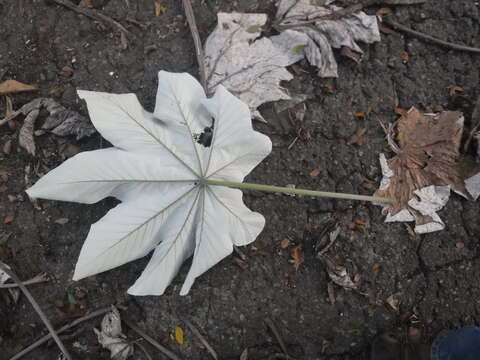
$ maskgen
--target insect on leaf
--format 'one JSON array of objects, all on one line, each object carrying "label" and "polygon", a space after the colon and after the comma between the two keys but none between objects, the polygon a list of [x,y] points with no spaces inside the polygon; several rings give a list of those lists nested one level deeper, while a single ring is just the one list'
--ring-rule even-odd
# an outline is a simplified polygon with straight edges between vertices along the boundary
[{"label": "insect on leaf", "polygon": [[[241,191],[225,187],[206,185],[205,180],[242,182],[244,177],[271,152],[271,139],[252,129],[250,112],[247,106],[221,86],[217,87],[214,96],[208,99],[199,83],[190,75],[160,71],[154,114],[145,111],[134,94],[112,94],[79,90],[79,96],[86,100],[92,122],[98,130],[114,147],[78,154],[44,176],[26,192],[33,198],[43,198],[92,204],[109,196],[115,197],[122,202],[91,227],[75,268],[74,279],[79,279],[111,269],[154,252],[145,270],[128,292],[134,295],[162,295],[186,259],[193,256],[192,263],[180,293],[184,295],[188,293],[196,278],[232,252],[234,245],[239,246],[251,243],[263,229],[265,220],[262,215],[251,211],[243,204]],[[212,132],[209,147],[197,141],[207,128]]]}]

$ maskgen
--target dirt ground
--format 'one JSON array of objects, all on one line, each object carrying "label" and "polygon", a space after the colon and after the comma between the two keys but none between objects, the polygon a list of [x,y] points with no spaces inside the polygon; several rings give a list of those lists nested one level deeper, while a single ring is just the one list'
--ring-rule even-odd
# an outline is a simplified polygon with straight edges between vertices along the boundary
[{"label": "dirt ground", "polygon": [[[90,225],[104,215],[115,203],[110,199],[94,205],[41,201],[43,210],[36,210],[22,191],[37,178],[32,170],[28,176],[26,167],[43,172],[60,164],[63,158],[77,151],[106,146],[98,134],[79,142],[47,135],[38,138],[38,156],[30,156],[16,146],[18,131],[5,126],[0,129],[0,146],[13,139],[14,152],[0,155],[0,170],[8,172],[7,190],[0,194],[0,216],[15,215],[13,223],[0,225],[0,256],[23,280],[46,271],[54,280],[29,288],[56,328],[89,311],[118,301],[126,306],[131,317],[149,334],[184,359],[210,359],[190,330],[185,329],[186,344],[178,345],[172,336],[176,326],[186,327],[182,319],[191,320],[223,359],[238,359],[244,348],[250,348],[250,359],[261,359],[281,351],[274,336],[266,327],[265,318],[274,320],[292,356],[301,359],[368,359],[371,339],[381,330],[406,328],[406,318],[422,329],[428,342],[441,329],[480,323],[479,203],[469,202],[454,194],[440,215],[446,223],[446,230],[412,238],[404,224],[384,224],[380,208],[363,202],[316,200],[272,194],[245,193],[246,205],[266,216],[266,229],[252,245],[242,249],[248,258],[240,267],[235,253],[200,277],[187,297],[179,297],[179,290],[188,268],[187,263],[163,297],[130,297],[125,292],[145,267],[146,258],[76,283],[71,280],[76,260]],[[314,69],[301,63],[304,72],[286,85],[290,90],[311,94],[304,123],[283,127],[268,105],[263,109],[270,124],[255,124],[258,130],[272,137],[273,153],[249,176],[248,181],[280,185],[294,184],[300,188],[372,194],[360,185],[367,179],[378,185],[381,175],[377,156],[381,151],[389,153],[379,121],[390,123],[395,121],[396,98],[401,108],[416,106],[422,109],[438,106],[465,112],[467,130],[471,125],[471,111],[478,95],[480,56],[444,49],[398,33],[382,34],[382,42],[363,47],[366,55],[360,65],[339,56],[339,78],[333,83],[316,77]],[[13,95],[15,109],[39,95],[53,97],[64,105],[86,115],[86,109],[76,96],[76,89],[136,94],[147,110],[153,110],[158,70],[198,73],[193,45],[180,0],[161,0],[166,12],[156,18],[152,0],[92,0],[95,7],[124,25],[137,36],[123,49],[119,33],[47,0],[0,0],[0,81],[10,78],[40,86],[39,93]],[[429,0],[422,6],[392,7],[396,21],[444,40],[480,47],[478,7],[473,0]],[[14,308],[0,301],[0,358],[5,360],[47,332],[24,296]],[[328,254],[359,278],[363,295],[334,286],[334,305],[327,294],[328,275],[313,249],[326,219],[335,217],[341,225],[341,235]],[[203,39],[215,27],[217,11],[265,12],[274,14],[274,1],[248,0],[241,1],[197,0],[192,2]],[[109,359],[109,353],[99,347],[91,328],[100,324],[100,318],[82,324],[65,342],[77,359]],[[52,343],[29,354],[25,359],[56,359],[60,351]],[[296,272],[290,261],[291,247],[302,244],[306,259]],[[368,128],[365,145],[347,145],[349,138],[360,128]],[[392,295],[400,302],[398,313],[385,301]],[[464,92],[451,97],[448,86],[461,86]],[[352,114],[366,111],[370,106],[373,111],[368,118],[357,118]],[[9,202],[8,195],[23,194],[24,201]],[[165,358],[144,344],[155,360]],[[281,249],[280,241],[290,239],[290,248]],[[70,219],[64,226],[54,222],[61,217]],[[6,106],[3,97],[0,101],[0,118]],[[321,171],[316,178],[308,174],[317,167]],[[73,75],[61,70],[66,66],[73,68]],[[404,62],[403,52],[411,54],[408,62]],[[298,132],[302,136],[289,149]],[[126,331],[132,341],[139,336]],[[144,359],[138,349],[134,358]],[[141,28],[130,19],[145,25]]]}]

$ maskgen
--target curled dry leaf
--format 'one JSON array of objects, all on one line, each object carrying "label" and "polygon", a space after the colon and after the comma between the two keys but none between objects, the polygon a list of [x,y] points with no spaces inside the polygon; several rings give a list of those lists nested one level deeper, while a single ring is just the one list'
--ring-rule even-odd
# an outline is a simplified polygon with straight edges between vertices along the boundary
[{"label": "curled dry leaf", "polygon": [[331,280],[336,284],[346,289],[357,289],[358,285],[352,279],[348,273],[346,267],[336,264],[331,258],[326,255],[321,255],[320,259],[326,267],[327,272]]},{"label": "curled dry leaf", "polygon": [[[10,287],[9,292],[11,296],[11,304],[15,304],[18,300],[20,295],[20,289],[11,288]],[[7,283],[10,279],[11,279],[9,275],[1,269],[0,270],[0,285]],[[4,265],[8,267],[8,269],[12,269],[6,264]]]},{"label": "curled dry leaf", "polygon": [[394,294],[393,294],[386,299],[386,303],[394,310],[398,312],[399,310],[399,306],[400,302]]},{"label": "curled dry leaf", "polygon": [[398,134],[398,152],[396,156],[388,160],[381,153],[380,158],[383,177],[376,195],[396,199],[396,203],[392,205],[387,205],[384,209],[387,214],[385,222],[402,221],[416,221],[415,232],[424,233],[441,230],[446,226],[436,212],[444,207],[448,201],[451,189],[467,198],[477,199],[480,195],[480,168],[460,155],[459,149],[463,130],[463,115],[459,112],[445,111],[439,114],[421,114],[417,109],[413,108],[401,116],[397,126]]},{"label": "curled dry leaf", "polygon": [[210,91],[214,91],[217,86],[221,84],[247,104],[248,104],[253,114],[254,118],[263,119],[257,109],[261,104],[272,101],[290,99],[290,97],[280,85],[281,81],[290,80],[294,77],[285,67],[303,59],[302,49],[307,43],[307,37],[300,33],[292,31],[286,31],[277,36],[259,38],[263,27],[267,21],[267,14],[218,13],[218,25],[208,38],[205,44],[205,62],[207,77],[207,85]]},{"label": "curled dry leaf", "polygon": [[15,80],[7,80],[1,83],[0,84],[0,95],[5,95],[5,94],[21,92],[32,91],[37,90],[37,88],[33,86],[26,84],[20,82]]},{"label": "curled dry leaf", "polygon": [[133,354],[133,345],[127,341],[126,336],[122,333],[121,320],[120,314],[118,310],[115,306],[112,306],[112,311],[104,316],[101,323],[101,329],[99,330],[95,328],[93,329],[97,337],[98,341],[103,347],[110,351],[112,359],[121,360],[125,360]]},{"label": "curled dry leaf", "polygon": [[19,145],[35,156],[34,126],[41,110],[45,109],[49,114],[42,127],[40,132],[35,133],[37,135],[47,132],[60,136],[76,135],[77,140],[93,134],[96,130],[88,119],[82,116],[77,112],[67,109],[52,99],[46,98],[38,98],[26,104],[9,116],[8,119],[13,119],[21,114],[26,116],[22,127],[19,134]]},{"label": "curled dry leaf", "polygon": [[296,32],[307,36],[307,43],[301,52],[311,64],[319,69],[318,76],[323,77],[338,77],[337,65],[332,48],[342,48],[342,52],[354,60],[358,62],[363,52],[356,42],[358,41],[369,43],[380,41],[380,35],[376,17],[368,15],[361,11],[338,19],[329,18],[333,13],[343,9],[332,4],[335,0],[327,0],[319,2],[308,0],[279,0],[276,19],[279,24],[277,29],[289,28]]},{"label": "curled dry leaf", "polygon": [[304,261],[303,245],[300,244],[291,249],[291,253],[290,253],[293,260],[293,265],[296,271],[297,270],[298,270],[300,266]]},{"label": "curled dry leaf", "polygon": [[[92,204],[112,195],[122,202],[91,227],[75,268],[74,279],[79,279],[111,269],[154,252],[146,268],[128,292],[134,295],[161,295],[176,275],[184,261],[194,256],[180,294],[186,295],[197,278],[232,252],[234,246],[243,246],[253,242],[264,227],[265,219],[261,214],[253,212],[243,204],[242,191],[222,186],[209,185],[208,182],[239,182],[271,152],[271,142],[268,137],[253,130],[249,108],[222,86],[218,86],[213,97],[208,98],[199,82],[189,75],[160,71],[154,114],[145,111],[134,94],[112,94],[79,90],[80,97],[86,100],[92,121],[105,139],[114,145],[110,148],[80,153],[69,159],[40,179],[27,193],[32,197]],[[210,141],[201,143],[202,135],[208,133]]]}]

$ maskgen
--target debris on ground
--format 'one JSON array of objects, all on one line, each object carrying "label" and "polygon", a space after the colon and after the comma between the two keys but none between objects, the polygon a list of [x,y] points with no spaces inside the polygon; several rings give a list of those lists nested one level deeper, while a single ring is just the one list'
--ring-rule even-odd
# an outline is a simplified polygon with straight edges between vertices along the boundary
[{"label": "debris on ground", "polygon": [[116,307],[112,305],[112,310],[103,317],[101,324],[101,331],[95,328],[93,329],[97,337],[99,342],[102,346],[110,351],[112,359],[120,360],[124,360],[133,355],[133,345],[129,343],[126,337],[122,332],[120,313]]},{"label": "debris on ground", "polygon": [[296,246],[291,250],[290,254],[292,258],[292,263],[296,271],[297,270],[298,270],[300,266],[304,261],[303,244],[302,246],[301,244]]},{"label": "debris on ground", "polygon": [[[20,115],[25,115],[26,117],[19,133],[19,145],[26,150],[29,154],[34,155],[36,150],[34,136],[42,135],[48,132],[52,133],[58,136],[64,136],[75,135],[77,140],[91,135],[96,132],[89,119],[72,110],[67,109],[52,99],[48,98],[37,98],[21,107],[21,108],[0,121],[0,125],[5,123],[15,118]],[[39,131],[34,130],[35,123],[42,109],[48,110],[49,115]]]},{"label": "debris on ground", "polygon": [[332,4],[335,0],[328,0],[320,2],[314,2],[310,0],[279,0],[276,14],[277,30],[290,29],[296,33],[306,35],[308,44],[299,52],[305,56],[311,65],[318,68],[318,77],[338,77],[337,64],[333,52],[333,48],[341,49],[341,54],[348,57],[357,62],[361,60],[363,52],[356,41],[371,43],[380,41],[380,35],[376,15],[368,15],[361,11],[336,19],[334,14],[344,9]]},{"label": "debris on ground", "polygon": [[7,80],[0,83],[0,95],[4,95],[14,93],[30,91],[34,91],[38,89],[34,86],[22,83],[18,81],[14,80]]},{"label": "debris on ground", "polygon": [[463,114],[455,111],[445,111],[433,114],[421,114],[417,109],[413,108],[401,116],[396,127],[397,131],[398,146],[393,142],[393,134],[388,134],[390,146],[397,153],[395,157],[387,160],[384,154],[380,154],[380,161],[383,177],[379,189],[374,195],[396,199],[396,204],[384,206],[384,210],[387,214],[386,222],[399,221],[403,222],[416,221],[415,232],[422,234],[444,229],[445,225],[437,213],[449,201],[450,189],[467,198],[477,199],[480,195],[480,168],[461,155],[459,149],[463,131]]},{"label": "debris on ground", "polygon": [[354,282],[348,273],[346,267],[336,264],[331,258],[326,255],[321,255],[320,259],[324,264],[326,268],[328,274],[331,280],[336,284],[348,290],[354,289],[358,289],[358,285]]},{"label": "debris on ground", "polygon": [[[13,288],[9,288],[10,297],[11,298],[7,300],[8,302],[7,306],[8,305],[12,306],[17,303],[18,300],[20,295],[20,290],[18,289]],[[5,272],[1,269],[0,270],[0,285],[1,285],[5,284],[11,280],[11,277]],[[11,269],[10,266],[6,265],[9,269]]]},{"label": "debris on ground", "polygon": [[280,85],[280,81],[287,81],[293,79],[293,75],[285,68],[303,58],[302,49],[307,43],[307,37],[301,33],[290,31],[286,31],[276,36],[259,38],[267,20],[267,14],[222,13],[218,13],[218,25],[205,42],[205,62],[208,91],[213,92],[218,85],[222,85],[243,101],[249,105],[254,118],[264,120],[257,109],[263,103],[279,100],[288,100],[291,98]]}]

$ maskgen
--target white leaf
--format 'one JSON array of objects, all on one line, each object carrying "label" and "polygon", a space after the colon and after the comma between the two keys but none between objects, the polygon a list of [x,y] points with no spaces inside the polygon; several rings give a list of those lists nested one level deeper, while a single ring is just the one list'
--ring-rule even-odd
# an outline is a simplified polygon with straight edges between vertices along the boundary
[{"label": "white leaf", "polygon": [[317,5],[310,0],[279,0],[277,4],[277,11],[276,20],[280,23],[278,28],[287,27],[292,28],[297,32],[304,34],[308,37],[308,43],[304,50],[305,56],[311,65],[315,66],[319,69],[318,76],[323,77],[338,77],[337,65],[331,49],[345,47],[360,55],[364,53],[356,42],[358,41],[369,43],[380,41],[380,35],[376,16],[370,16],[361,11],[335,20],[320,19],[342,9],[332,4],[331,0],[325,1],[324,5]]},{"label": "white leaf", "polygon": [[[86,100],[92,121],[97,129],[115,147],[78,154],[47,174],[26,192],[31,196],[57,200],[82,202],[90,204],[112,195],[123,202],[92,226],[80,254],[74,276],[76,280],[108,270],[144,256],[154,249],[153,256],[141,276],[128,292],[135,295],[162,295],[185,260],[193,255],[193,261],[180,294],[187,294],[196,278],[232,252],[233,245],[245,245],[253,242],[264,227],[264,217],[247,209],[242,200],[242,193],[238,190],[204,184],[205,179],[240,182],[272,150],[269,138],[253,130],[248,106],[229,93],[223,86],[219,85],[213,97],[208,100],[197,81],[189,75],[160,72],[156,106],[153,114],[146,112],[133,94],[118,95],[94,92],[79,91],[79,95]],[[210,146],[200,144],[201,134],[206,134],[208,129],[211,135]]]},{"label": "white leaf", "polygon": [[290,99],[289,95],[280,86],[280,82],[284,80],[290,80],[294,77],[284,68],[304,58],[302,51],[295,51],[296,48],[305,46],[309,40],[305,35],[292,31],[286,31],[279,35],[269,38],[259,38],[263,27],[267,22],[267,14],[218,13],[218,25],[208,38],[205,44],[205,60],[208,88],[214,90],[220,84],[249,105],[251,111],[260,116],[256,110],[261,104],[282,99]]}]

